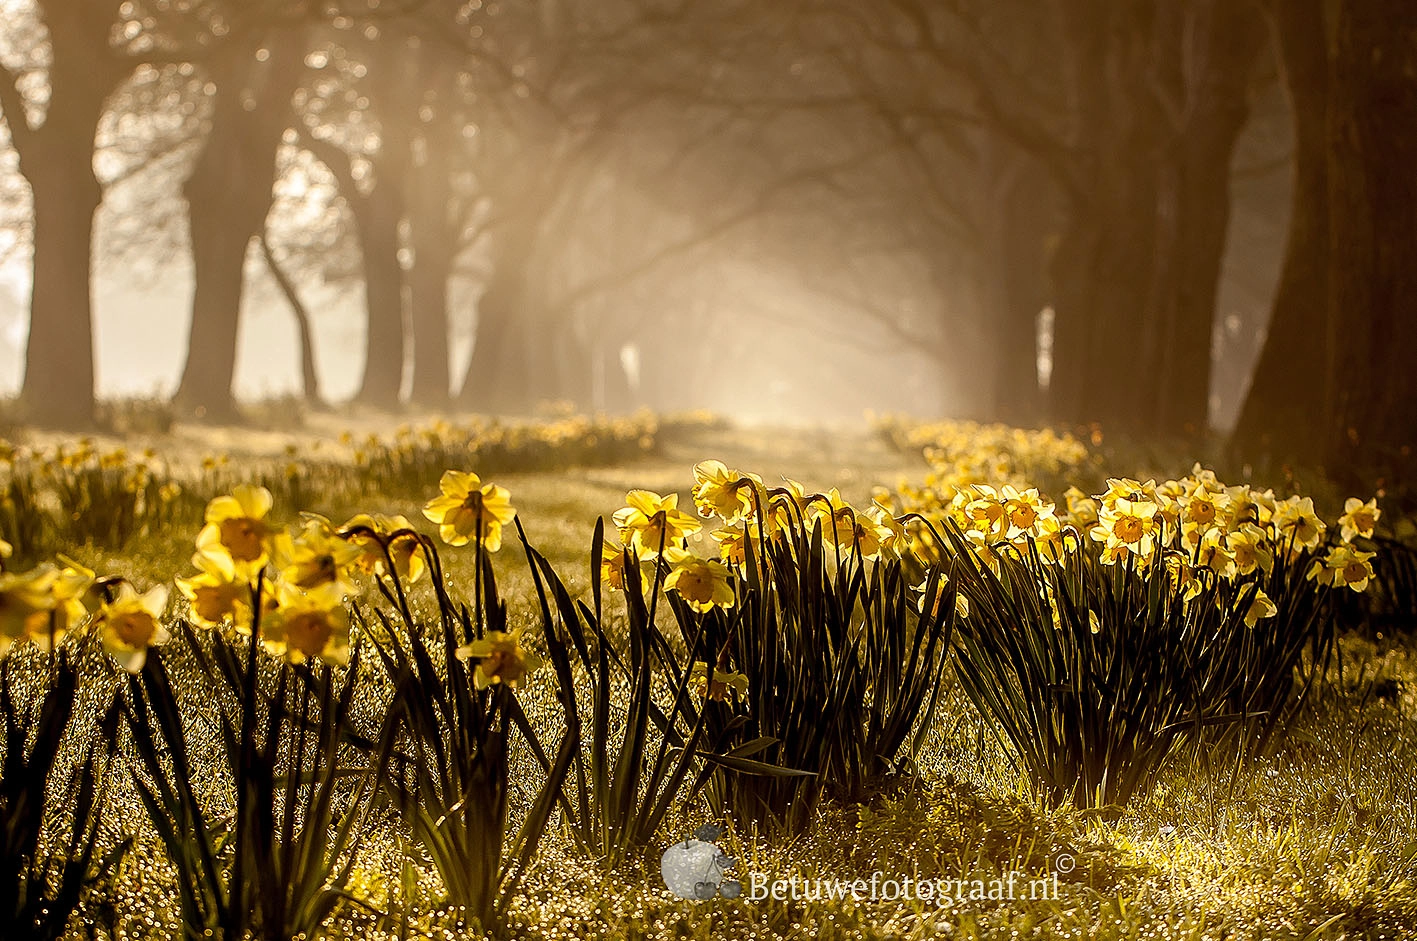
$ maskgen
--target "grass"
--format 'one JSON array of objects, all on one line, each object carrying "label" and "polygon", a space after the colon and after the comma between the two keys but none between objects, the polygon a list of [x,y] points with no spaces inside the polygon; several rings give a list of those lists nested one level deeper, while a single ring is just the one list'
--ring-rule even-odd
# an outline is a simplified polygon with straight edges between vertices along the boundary
[{"label": "grass", "polygon": [[[953,880],[1058,877],[1056,897],[903,902],[811,899],[682,901],[669,894],[659,877],[659,852],[709,820],[700,805],[676,806],[651,848],[608,873],[579,857],[554,825],[507,916],[515,937],[796,938],[1400,938],[1417,929],[1417,654],[1411,637],[1350,635],[1286,741],[1266,760],[1246,760],[1208,749],[1184,749],[1165,765],[1153,790],[1123,807],[1084,812],[1047,806],[946,669],[944,694],[915,776],[901,776],[855,808],[826,801],[802,834],[788,842],[743,829],[731,820],[719,844],[735,859],[747,894],[755,872],[771,879],[871,880],[872,875]],[[864,502],[872,485],[919,473],[923,465],[865,436],[760,433],[704,426],[663,441],[657,451],[620,465],[495,475],[510,490],[531,539],[577,594],[589,590],[588,548],[595,518],[618,507],[630,487],[683,492],[692,462],[713,456],[774,479],[781,473]],[[343,905],[329,926],[332,937],[463,937],[456,914],[437,908],[443,893],[433,864],[390,825],[388,812],[358,847],[347,888],[375,908],[401,916],[406,932],[364,909]],[[113,776],[101,844],[106,848],[131,835],[137,843],[112,874],[113,901],[86,907],[70,926],[72,937],[168,937],[178,919],[175,879],[126,771]],[[79,562],[147,586],[188,570],[192,532],[141,533],[118,553],[71,547]],[[512,624],[532,624],[537,601],[513,537],[496,561]],[[425,493],[390,494],[384,502],[335,493],[319,495],[313,508],[339,521],[360,510],[402,513],[413,519],[437,481],[428,480]],[[192,701],[196,784],[209,780],[200,737],[213,741],[215,717],[206,705]],[[532,724],[541,730],[560,716],[550,692],[531,683],[522,699]],[[174,657],[170,666],[179,695],[194,666]],[[454,580],[472,573],[464,555],[447,552]],[[514,808],[533,799],[530,790],[512,795]],[[16,650],[17,667],[38,659]]]}]

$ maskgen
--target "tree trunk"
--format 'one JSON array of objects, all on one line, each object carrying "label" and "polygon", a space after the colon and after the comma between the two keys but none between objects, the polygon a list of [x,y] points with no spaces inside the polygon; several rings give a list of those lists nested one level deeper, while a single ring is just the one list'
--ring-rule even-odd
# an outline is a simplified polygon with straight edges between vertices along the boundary
[{"label": "tree trunk", "polygon": [[270,53],[256,90],[245,88],[258,63],[249,47],[234,48],[214,71],[217,93],[208,140],[183,190],[188,202],[194,273],[191,328],[186,364],[174,401],[180,413],[210,421],[230,421],[237,418],[233,387],[240,307],[244,288],[244,267],[250,242],[261,233],[273,199],[277,152],[284,132],[289,125],[291,97],[302,73],[306,44],[304,31],[281,31],[268,43]]},{"label": "tree trunk", "polygon": [[1274,4],[1273,14],[1285,82],[1293,114],[1295,171],[1285,258],[1262,351],[1254,369],[1245,401],[1231,438],[1231,448],[1237,457],[1265,467],[1271,461],[1314,456],[1329,400],[1327,351],[1328,243],[1329,215],[1327,156],[1328,67],[1324,19],[1324,0],[1286,0]]},{"label": "tree trunk", "polygon": [[1066,39],[1079,143],[1072,160],[1053,164],[1069,197],[1068,218],[1050,265],[1055,313],[1052,409],[1055,419],[1135,433],[1193,435],[1205,429],[1209,395],[1211,331],[1228,215],[1229,158],[1245,115],[1242,94],[1259,47],[1259,14],[1246,0],[1212,0],[1185,5],[1156,3],[1102,4],[1081,0],[1073,6]]},{"label": "tree trunk", "polygon": [[1110,430],[1144,431],[1145,421],[1137,404],[1146,399],[1147,379],[1142,370],[1147,303],[1154,238],[1154,168],[1135,165],[1104,174],[1113,182],[1097,184],[1097,199],[1090,208],[1074,204],[1050,265],[1055,313],[1052,376],[1049,393],[1053,418],[1072,424],[1098,423]]},{"label": "tree trunk", "polygon": [[457,401],[461,407],[494,414],[517,414],[531,411],[536,382],[528,352],[532,344],[527,332],[530,317],[527,279],[540,218],[535,206],[524,204],[514,217],[509,217],[495,237],[495,256],[492,275],[479,301],[474,349]]},{"label": "tree trunk", "polygon": [[89,427],[94,421],[95,380],[91,299],[93,221],[103,193],[93,171],[95,134],[107,97],[130,67],[109,53],[108,38],[118,5],[82,9],[66,4],[41,4],[38,11],[50,36],[49,94],[43,126],[29,127],[20,90],[4,75],[0,98],[21,172],[30,183],[33,200],[33,271],[29,330],[20,400],[27,420],[54,427]]},{"label": "tree trunk", "polygon": [[1411,467],[1417,436],[1417,315],[1417,72],[1417,13],[1408,0],[1348,0],[1340,3],[1329,82],[1329,267],[1328,288],[1333,419],[1328,429],[1327,456],[1330,473],[1341,479],[1370,481],[1388,471]]},{"label": "tree trunk", "polygon": [[1046,262],[1047,233],[1054,230],[1055,189],[1044,168],[1030,156],[999,139],[986,152],[986,161],[993,180],[987,187],[988,203],[981,214],[991,224],[990,245],[985,259],[984,314],[989,328],[993,378],[989,407],[990,419],[1018,425],[1032,425],[1040,419],[1041,397],[1038,379],[1037,315],[1049,302]]},{"label": "tree trunk", "polygon": [[102,195],[92,170],[92,131],[85,141],[75,140],[65,156],[54,155],[47,166],[28,173],[33,196],[33,281],[24,380],[20,395],[25,420],[48,427],[85,428],[94,422],[95,388],[91,289],[93,220]]},{"label": "tree trunk", "polygon": [[1070,58],[1071,96],[1076,108],[1077,139],[1084,149],[1061,169],[1067,194],[1066,219],[1049,267],[1055,311],[1052,380],[1048,391],[1053,418],[1073,424],[1099,423],[1111,430],[1140,430],[1146,423],[1136,404],[1147,396],[1144,353],[1149,326],[1146,306],[1155,256],[1157,165],[1165,137],[1151,88],[1158,54],[1153,4],[1108,5],[1084,0],[1073,5],[1063,46]]},{"label": "tree trunk", "polygon": [[354,213],[362,255],[365,284],[367,319],[365,367],[357,401],[381,408],[395,408],[399,403],[406,355],[403,298],[403,272],[398,259],[399,245],[398,227],[402,212],[402,201],[396,180],[381,177],[367,196],[349,201]]},{"label": "tree trunk", "polygon": [[268,269],[291,309],[296,321],[300,356],[303,401],[307,405],[320,410],[326,407],[321,393],[315,360],[312,323],[308,309],[299,296],[297,287],[283,269],[273,252],[265,235],[258,237],[259,246]]},{"label": "tree trunk", "polygon": [[448,362],[448,281],[462,233],[456,224],[456,204],[452,189],[452,157],[458,143],[445,125],[426,125],[410,144],[412,174],[408,220],[415,263],[408,273],[408,299],[414,346],[414,379],[411,392],[412,401],[424,408],[446,408],[451,397],[452,377]]},{"label": "tree trunk", "polygon": [[1257,6],[1232,0],[1213,0],[1196,8],[1193,36],[1197,37],[1196,58],[1206,65],[1189,76],[1180,57],[1176,60],[1188,119],[1172,158],[1164,164],[1164,201],[1158,206],[1164,241],[1157,258],[1161,267],[1155,301],[1161,342],[1153,359],[1155,382],[1151,413],[1157,428],[1175,430],[1192,439],[1208,427],[1214,317],[1230,213],[1230,167],[1236,143],[1248,116],[1247,94],[1249,78],[1264,38],[1264,21]]},{"label": "tree trunk", "polygon": [[354,400],[374,407],[392,409],[399,405],[406,355],[403,269],[399,260],[400,243],[399,228],[405,204],[397,170],[385,152],[371,159],[375,173],[374,184],[367,194],[361,190],[353,168],[350,154],[334,143],[302,133],[301,144],[330,171],[353,218],[361,255],[361,269],[365,284],[366,334],[363,378]]}]

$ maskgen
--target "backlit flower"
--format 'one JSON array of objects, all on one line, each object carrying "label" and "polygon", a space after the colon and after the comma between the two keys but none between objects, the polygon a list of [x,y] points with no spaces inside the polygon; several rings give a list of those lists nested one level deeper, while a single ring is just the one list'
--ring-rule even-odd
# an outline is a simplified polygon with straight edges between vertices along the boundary
[{"label": "backlit flower", "polygon": [[[406,584],[413,584],[419,581],[427,569],[422,543],[415,533],[412,522],[402,515],[357,514],[340,527],[340,532],[348,532],[347,541],[359,548],[360,554],[353,560],[353,566],[361,572],[381,576],[387,574],[388,565],[382,543],[388,543],[388,558],[392,561],[395,575]],[[363,530],[373,530],[373,535]]]},{"label": "backlit flower", "polygon": [[1273,569],[1273,552],[1266,533],[1253,523],[1244,523],[1237,529],[1226,534],[1226,544],[1240,575],[1248,575],[1258,569],[1267,574]]},{"label": "backlit flower", "polygon": [[477,689],[484,689],[491,685],[502,683],[513,689],[517,688],[523,679],[542,665],[541,659],[521,646],[519,634],[514,632],[489,631],[484,638],[458,648],[457,655],[461,660],[477,659],[478,663],[474,675],[474,684]]},{"label": "backlit flower", "polygon": [[1277,612],[1277,607],[1271,599],[1261,590],[1257,588],[1246,609],[1243,622],[1250,627],[1254,627],[1259,620],[1275,616]]},{"label": "backlit flower", "polygon": [[969,529],[980,534],[988,541],[1004,536],[1009,527],[1009,519],[1005,504],[993,488],[982,484],[976,484],[971,489],[973,497],[964,507]]},{"label": "backlit flower", "polygon": [[740,673],[720,670],[715,667],[711,681],[707,662],[697,661],[692,666],[689,682],[690,687],[701,697],[714,701],[726,701],[731,689],[742,695],[747,692],[749,682],[746,676]]},{"label": "backlit flower", "polygon": [[56,603],[52,588],[59,572],[52,564],[47,563],[25,573],[0,572],[0,657],[6,656],[13,644],[48,630],[49,619]]},{"label": "backlit flower", "polygon": [[738,568],[746,564],[748,539],[756,538],[756,524],[751,529],[744,523],[740,522],[734,526],[722,527],[708,534],[719,543],[719,557],[727,565]]},{"label": "backlit flower", "polygon": [[429,501],[422,510],[426,518],[439,525],[439,536],[450,546],[463,546],[474,539],[488,551],[497,551],[501,544],[501,529],[515,518],[516,512],[511,503],[509,491],[492,483],[483,484],[476,474],[448,469],[439,481],[442,495]]},{"label": "backlit flower", "polygon": [[1377,553],[1359,551],[1346,543],[1331,548],[1324,559],[1314,561],[1305,577],[1335,588],[1346,586],[1357,592],[1364,591],[1375,574],[1370,561]]},{"label": "backlit flower", "polygon": [[141,596],[127,581],[119,584],[114,600],[103,603],[99,610],[96,623],[101,633],[105,650],[118,661],[123,668],[131,673],[139,673],[144,666],[148,648],[166,643],[169,638],[168,632],[159,620],[167,602],[168,590],[165,585],[157,585]]},{"label": "backlit flower", "polygon": [[1314,512],[1312,498],[1294,496],[1276,506],[1271,522],[1286,542],[1292,542],[1293,547],[1316,548],[1326,529],[1325,525]]},{"label": "backlit flower", "polygon": [[49,622],[43,629],[32,633],[31,638],[40,649],[47,650],[87,618],[90,612],[90,604],[97,608],[97,601],[92,591],[96,581],[96,573],[74,561],[61,555],[60,560],[66,564],[54,578],[51,588],[54,606]]},{"label": "backlit flower", "polygon": [[625,553],[623,548],[605,540],[601,547],[600,577],[602,582],[607,585],[613,590],[625,590]]},{"label": "backlit flower", "polygon": [[719,460],[702,461],[694,467],[695,485],[692,496],[696,507],[703,516],[717,516],[730,525],[755,513],[754,500],[755,486],[760,491],[762,484],[761,479],[752,474],[746,475],[728,468]]},{"label": "backlit flower", "polygon": [[354,594],[355,587],[350,577],[350,570],[354,563],[363,553],[361,547],[335,535],[327,522],[317,518],[310,518],[298,531],[277,533],[273,540],[273,560],[282,580],[303,591],[310,591],[328,585],[336,585],[341,595]]},{"label": "backlit flower", "polygon": [[349,617],[343,605],[339,585],[334,582],[325,582],[313,590],[303,591],[287,583],[278,592],[278,603],[275,609],[264,614],[261,625],[261,641],[267,650],[291,663],[300,663],[315,656],[334,664],[345,665],[349,658]]},{"label": "backlit flower", "polygon": [[1008,528],[1005,538],[1014,539],[1039,535],[1038,525],[1041,520],[1053,518],[1055,509],[1054,504],[1042,498],[1036,488],[1031,488],[1020,491],[1007,484],[1002,489],[1002,495]]},{"label": "backlit flower", "polygon": [[1143,564],[1149,560],[1154,544],[1155,519],[1157,512],[1156,504],[1146,500],[1135,500],[1121,495],[1104,501],[1098,524],[1090,532],[1094,540],[1104,543],[1103,560],[1110,563],[1120,560],[1129,554],[1137,556]]},{"label": "backlit flower", "polygon": [[672,493],[666,496],[645,490],[632,490],[627,495],[627,506],[615,512],[613,520],[619,530],[622,541],[632,545],[640,559],[654,558],[664,549],[679,545],[689,534],[699,531],[702,527],[700,521],[677,508],[678,495]]},{"label": "backlit flower", "polygon": [[1344,542],[1351,542],[1356,535],[1371,539],[1377,521],[1382,515],[1376,504],[1376,497],[1364,503],[1358,498],[1351,497],[1346,500],[1344,514],[1340,517],[1341,537]]},{"label": "backlit flower", "polygon": [[270,529],[264,520],[274,501],[266,487],[239,485],[228,495],[215,498],[207,506],[205,516],[206,525],[197,537],[197,550],[204,554],[225,554],[243,569],[253,572],[261,567],[268,558]]},{"label": "backlit flower", "polygon": [[189,602],[192,620],[203,626],[215,627],[229,618],[240,627],[250,623],[251,588],[249,583],[238,577],[233,563],[229,557],[197,554],[191,560],[201,571],[198,575],[174,579],[178,590]]},{"label": "backlit flower", "polygon": [[672,567],[664,582],[664,589],[677,591],[689,606],[698,612],[705,612],[715,607],[731,607],[736,602],[728,568],[717,560],[702,559],[683,549],[671,548],[665,551],[663,558]]}]

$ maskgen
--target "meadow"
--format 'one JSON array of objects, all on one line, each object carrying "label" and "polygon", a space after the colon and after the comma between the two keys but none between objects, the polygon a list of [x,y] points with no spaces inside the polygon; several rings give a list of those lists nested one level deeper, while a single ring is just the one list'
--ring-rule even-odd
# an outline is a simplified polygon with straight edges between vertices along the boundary
[{"label": "meadow", "polygon": [[[612,419],[562,415],[526,423],[432,419],[389,431],[330,414],[288,431],[133,428],[114,440],[16,433],[4,450],[0,592],[0,938],[739,938],[1399,938],[1417,935],[1417,535],[1396,494],[1350,494],[1292,470],[1248,481],[1243,469],[1047,431],[885,418],[867,430],[743,429],[705,415]],[[670,889],[669,849],[710,847],[685,899]]]}]

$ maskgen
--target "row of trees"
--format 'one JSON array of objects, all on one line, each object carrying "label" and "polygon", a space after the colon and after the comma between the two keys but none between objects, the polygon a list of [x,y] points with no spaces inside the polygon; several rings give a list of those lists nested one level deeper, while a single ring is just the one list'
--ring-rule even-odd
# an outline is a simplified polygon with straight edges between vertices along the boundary
[{"label": "row of trees", "polygon": [[[953,403],[981,415],[1193,436],[1207,429],[1216,319],[1237,146],[1260,87],[1277,79],[1286,88],[1293,131],[1293,220],[1272,321],[1234,439],[1246,454],[1389,462],[1414,439],[1413,380],[1401,363],[1417,352],[1417,182],[1416,13],[1402,0],[927,0],[751,2],[388,0],[349,6],[281,0],[33,0],[29,19],[6,16],[10,53],[0,80],[0,104],[32,196],[34,283],[23,398],[36,421],[73,424],[93,418],[90,272],[94,218],[105,192],[93,168],[101,121],[145,123],[182,106],[159,150],[191,149],[180,169],[195,280],[189,355],[176,398],[184,412],[230,418],[239,306],[256,245],[298,311],[302,281],[314,272],[360,280],[368,319],[361,401],[390,408],[408,385],[418,405],[507,411],[547,397],[585,401],[592,383],[624,384],[617,353],[627,338],[654,341],[643,311],[685,284],[704,291],[695,264],[733,244],[855,318],[856,330],[929,355],[943,374],[958,375]],[[294,165],[335,187],[343,210],[336,233],[282,230],[272,211],[276,178]],[[465,378],[449,374],[449,285],[476,284],[476,342]],[[1038,312],[1053,309],[1051,381],[1038,383]]]}]

